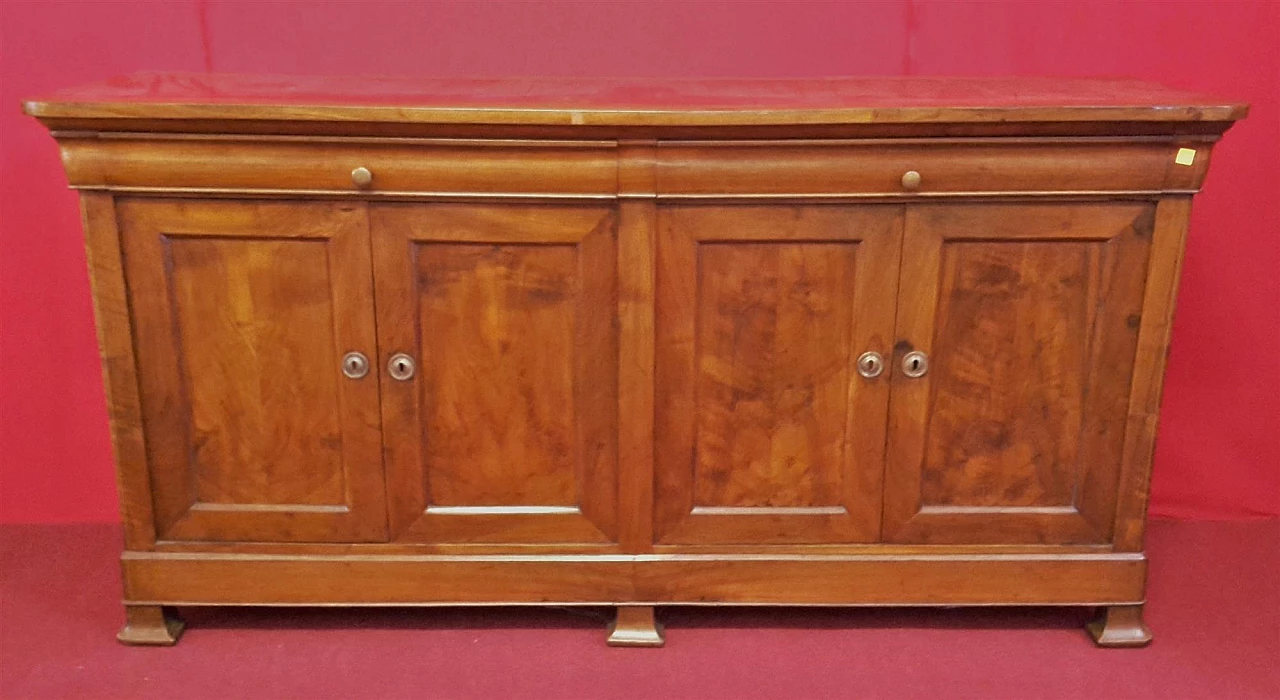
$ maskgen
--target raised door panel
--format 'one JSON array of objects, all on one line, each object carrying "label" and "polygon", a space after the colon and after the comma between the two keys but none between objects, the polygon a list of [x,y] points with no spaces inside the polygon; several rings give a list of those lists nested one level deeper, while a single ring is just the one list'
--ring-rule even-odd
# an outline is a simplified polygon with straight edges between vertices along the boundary
[{"label": "raised door panel", "polygon": [[665,544],[781,544],[869,542],[879,537],[882,459],[888,388],[886,377],[860,377],[854,365],[862,352],[889,352],[903,209],[897,206],[688,206],[668,206],[659,210],[657,251],[655,523],[656,541]]},{"label": "raised door panel", "polygon": [[372,301],[372,271],[364,205],[125,199],[119,202],[118,217],[134,327],[148,460],[159,538],[177,540],[311,542],[382,540],[386,532],[377,375],[351,380],[341,373],[344,353],[376,353]]},{"label": "raised door panel", "polygon": [[[1154,215],[1154,203],[1123,202],[1102,204],[919,205],[907,208],[886,472],[885,536],[889,541],[927,543],[1103,543],[1110,540]],[[907,352],[927,353],[926,373],[916,379],[906,375],[901,367]]]},{"label": "raised door panel", "polygon": [[387,204],[372,207],[380,337],[384,362],[401,352],[418,365],[411,378],[383,377],[383,400],[393,533],[396,540],[440,543],[559,544],[610,544],[617,540],[617,367],[615,217],[612,208],[537,205]]}]

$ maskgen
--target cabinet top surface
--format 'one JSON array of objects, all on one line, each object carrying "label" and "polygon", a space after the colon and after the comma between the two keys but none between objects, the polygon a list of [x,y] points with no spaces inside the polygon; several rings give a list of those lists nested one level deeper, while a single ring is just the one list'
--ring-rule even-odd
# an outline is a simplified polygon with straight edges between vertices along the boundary
[{"label": "cabinet top surface", "polygon": [[24,102],[25,112],[52,125],[74,120],[196,120],[567,126],[583,125],[640,127],[1048,122],[1230,122],[1245,116],[1247,105],[1133,80],[1026,78],[863,78],[654,80],[650,79],[499,78],[491,79],[338,78],[159,73],[138,73]]}]

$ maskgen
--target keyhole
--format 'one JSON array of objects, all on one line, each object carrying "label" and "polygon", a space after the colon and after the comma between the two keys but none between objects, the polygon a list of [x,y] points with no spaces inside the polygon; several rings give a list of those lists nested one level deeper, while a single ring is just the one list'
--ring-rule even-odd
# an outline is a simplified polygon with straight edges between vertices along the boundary
[{"label": "keyhole", "polygon": [[389,372],[394,379],[401,381],[406,381],[412,377],[414,373],[415,367],[413,360],[406,355],[399,353],[390,358],[387,367]]},{"label": "keyhole", "polygon": [[928,366],[928,361],[927,356],[922,352],[918,351],[914,351],[904,356],[902,367],[905,375],[912,378],[917,378],[922,376],[926,373]]},{"label": "keyhole", "polygon": [[353,351],[346,354],[343,358],[340,366],[344,375],[351,379],[359,379],[364,377],[368,371],[368,366],[367,359],[362,354]]}]

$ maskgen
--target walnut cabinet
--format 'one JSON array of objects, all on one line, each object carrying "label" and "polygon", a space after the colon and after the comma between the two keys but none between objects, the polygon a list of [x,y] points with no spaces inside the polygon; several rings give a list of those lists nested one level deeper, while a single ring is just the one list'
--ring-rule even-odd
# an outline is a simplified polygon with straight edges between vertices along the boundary
[{"label": "walnut cabinet", "polygon": [[1201,186],[1213,144],[1245,108],[1139,83],[1094,81],[854,80],[754,82],[302,81],[145,74],[25,103],[59,141],[70,184],[81,192],[124,519],[125,643],[173,643],[182,629],[173,605],[541,604],[619,605],[611,644],[661,645],[653,607],[672,604],[1077,605],[1103,609],[1093,637],[1107,647],[1145,644],[1143,524],[1162,374],[1191,196]]}]

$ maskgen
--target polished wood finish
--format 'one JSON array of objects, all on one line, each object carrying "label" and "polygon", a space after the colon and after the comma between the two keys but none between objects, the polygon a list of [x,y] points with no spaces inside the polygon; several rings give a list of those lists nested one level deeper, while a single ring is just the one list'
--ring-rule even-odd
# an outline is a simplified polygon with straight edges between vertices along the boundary
[{"label": "polished wood finish", "polygon": [[238,129],[246,122],[337,123],[348,131],[370,123],[680,127],[685,126],[730,127],[744,125],[775,125],[790,128],[807,124],[1101,122],[1228,123],[1244,117],[1248,106],[1138,81],[1046,78],[846,78],[765,80],[577,79],[568,78],[448,79],[293,77],[141,73],[24,102],[26,112],[59,129],[92,120],[194,122],[218,126],[217,133]]},{"label": "polished wood finish", "polygon": [[[932,197],[1020,190],[1048,193],[1071,192],[1150,191],[1198,188],[1208,159],[1203,159],[1199,167],[1169,168],[1167,147],[1159,142],[1118,143],[1104,139],[1067,142],[1057,139],[1008,139],[920,140],[916,139],[843,141],[758,141],[753,143],[719,142],[686,142],[663,145],[660,173],[664,193],[672,196],[718,198],[763,192],[789,195],[850,196],[884,194]],[[902,177],[909,171],[918,173],[911,187],[904,186]],[[1072,168],[1063,169],[1063,161],[1074,163]]]},{"label": "polished wood finish", "polygon": [[898,207],[691,206],[662,208],[659,213],[656,318],[656,541],[660,543],[743,544],[866,542],[878,539],[888,376],[865,381],[853,368],[859,351],[890,352],[897,264],[901,243],[902,210]]},{"label": "polished wood finish", "polygon": [[370,377],[352,381],[341,374],[341,358],[347,351],[374,348],[371,265],[364,209],[361,205],[126,199],[118,202],[117,213],[130,297],[141,392],[156,534],[161,539],[244,541],[379,541],[386,531],[377,385]]},{"label": "polished wood finish", "polygon": [[619,446],[619,541],[625,553],[651,552],[653,542],[654,488],[654,407],[656,388],[654,384],[654,322],[657,207],[653,198],[656,190],[655,146],[654,142],[624,142],[619,144],[618,163],[618,194],[628,197],[618,203],[618,254],[617,258],[619,347],[618,362]]},{"label": "polished wood finish", "polygon": [[[68,135],[66,165],[69,183],[82,190],[108,189],[139,193],[182,192],[192,194],[291,194],[393,198],[453,195],[481,195],[612,198],[619,187],[613,144],[608,141],[418,139],[410,145],[402,142],[308,142],[277,138],[98,138]],[[1169,167],[1168,144],[1158,141],[1115,142],[1103,138],[1073,142],[1044,138],[1000,139],[795,140],[685,141],[660,144],[654,173],[663,199],[721,199],[755,195],[841,197],[950,197],[1017,190],[1046,193],[1196,191],[1209,165],[1205,155],[1189,166]],[[916,187],[904,188],[901,177],[908,171],[922,173]],[[371,174],[368,184],[355,183],[350,172],[363,167]],[[1202,147],[1203,141],[1179,139],[1180,146]],[[1065,159],[1078,165],[1065,171],[1060,165]]]},{"label": "polished wood finish", "polygon": [[[1247,107],[1134,82],[1081,80],[842,79],[806,81],[354,81],[145,74],[25,104],[58,138],[71,185],[80,190],[124,522],[125,643],[173,644],[181,630],[162,605],[620,605],[610,644],[661,645],[652,607],[673,604],[923,605],[1081,605],[1107,608],[1090,632],[1103,647],[1146,644],[1144,522],[1163,370],[1192,195],[1203,183],[1214,142]],[[345,377],[342,357],[355,351],[369,358],[367,375]],[[858,365],[865,352],[882,357],[880,374]]]},{"label": "polished wood finish", "polygon": [[123,558],[126,604],[402,605],[496,604],[607,605],[617,603],[651,604],[956,605],[1120,605],[1142,600],[1148,562],[1139,554],[1045,552],[1040,554],[955,554],[936,550],[930,553],[798,554],[666,554],[632,555],[525,554],[517,550],[492,555],[320,554],[292,555],[126,552]]},{"label": "polished wood finish", "polygon": [[85,192],[81,197],[82,218],[105,389],[126,549],[149,549],[156,543],[155,519],[138,379],[138,371],[131,327],[129,296],[113,197],[109,194]]},{"label": "polished wood finish", "polygon": [[151,646],[171,646],[177,643],[185,628],[185,623],[174,614],[170,609],[155,605],[125,605],[126,623],[117,636],[118,641],[128,645]]},{"label": "polished wood finish", "polygon": [[[65,163],[69,180],[75,188],[127,190],[143,193],[178,190],[200,193],[231,191],[284,194],[292,192],[371,195],[456,192],[467,193],[504,191],[517,194],[613,196],[616,183],[616,166],[611,142],[582,142],[434,139],[411,143],[317,143],[275,139],[231,140],[218,138],[157,140],[141,138],[76,138]],[[364,168],[371,174],[368,184],[359,184],[351,175],[356,168]]]},{"label": "polished wood finish", "polygon": [[665,637],[662,625],[655,620],[654,610],[653,606],[618,606],[615,622],[610,625],[606,644],[613,646],[636,647],[662,647],[665,643]]},{"label": "polished wood finish", "polygon": [[1126,401],[1133,371],[1147,256],[1154,222],[1154,205],[1142,203],[1070,204],[924,205],[909,208],[899,298],[895,366],[908,351],[922,351],[932,358],[927,375],[916,379],[894,372],[885,494],[885,537],[888,541],[938,543],[1109,542],[1126,419]]},{"label": "polished wood finish", "polygon": [[1098,646],[1114,648],[1130,648],[1147,646],[1152,640],[1152,634],[1142,620],[1143,605],[1125,605],[1123,606],[1109,606],[1103,609],[1098,620],[1089,623],[1087,629],[1090,635]]},{"label": "polished wood finish", "polygon": [[1164,370],[1170,344],[1174,307],[1190,216],[1190,197],[1165,197],[1158,202],[1138,337],[1133,381],[1129,393],[1124,448],[1119,469],[1118,501],[1113,532],[1113,544],[1117,551],[1142,551],[1146,513]]},{"label": "polished wood finish", "polygon": [[543,543],[608,543],[617,542],[617,375],[615,214],[604,207],[439,205],[432,207],[386,204],[371,207],[378,304],[379,343],[384,363],[395,353],[408,353],[418,363],[417,375],[405,382],[383,375],[384,446],[389,487],[393,541]]}]

